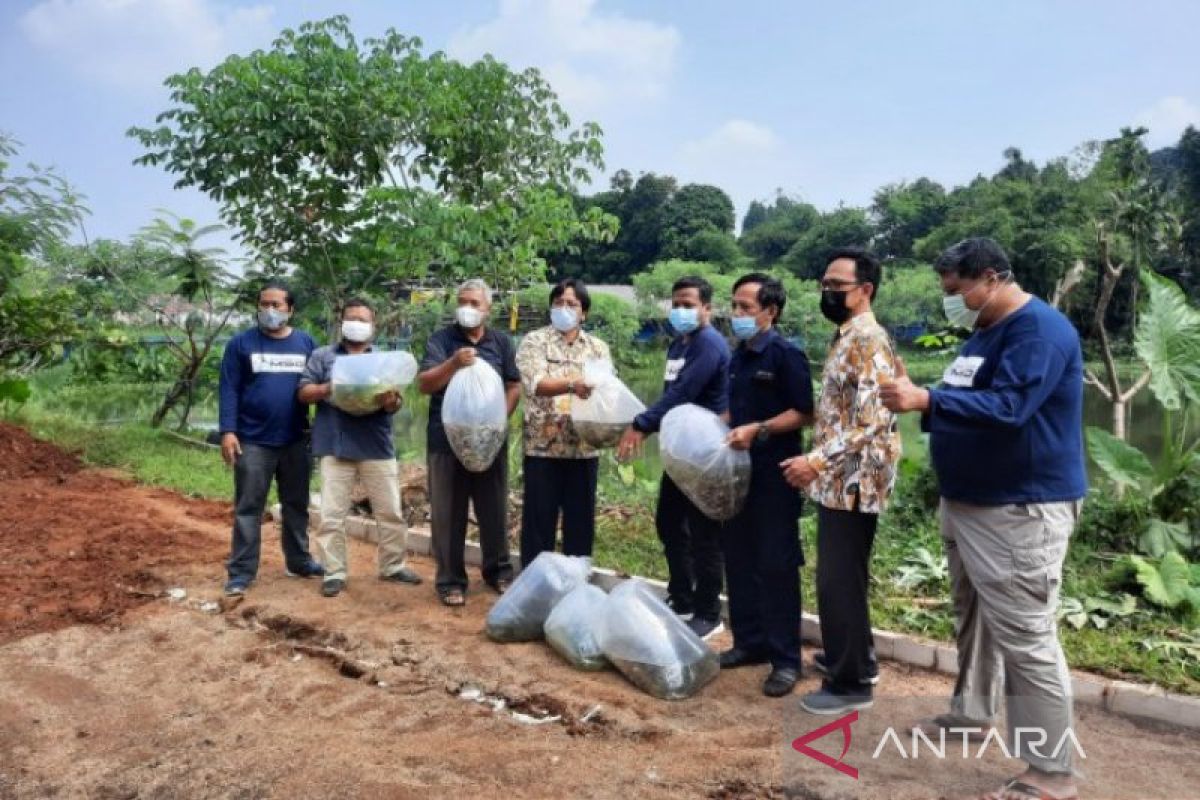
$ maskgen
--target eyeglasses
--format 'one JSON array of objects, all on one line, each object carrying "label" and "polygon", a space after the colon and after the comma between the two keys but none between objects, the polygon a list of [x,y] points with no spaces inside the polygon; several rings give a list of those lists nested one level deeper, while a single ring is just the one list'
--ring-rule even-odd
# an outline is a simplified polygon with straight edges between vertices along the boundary
[{"label": "eyeglasses", "polygon": [[820,281],[820,287],[824,290],[840,290],[863,285],[860,281],[851,281],[836,279],[824,279]]}]

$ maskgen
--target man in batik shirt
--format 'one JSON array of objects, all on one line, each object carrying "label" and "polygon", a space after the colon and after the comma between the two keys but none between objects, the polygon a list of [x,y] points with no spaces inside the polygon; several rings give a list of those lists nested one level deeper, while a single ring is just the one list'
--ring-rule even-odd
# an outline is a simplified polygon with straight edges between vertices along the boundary
[{"label": "man in batik shirt", "polygon": [[839,327],[824,367],[821,393],[816,414],[812,451],[783,463],[789,484],[802,488],[818,506],[817,592],[824,652],[814,655],[815,668],[826,676],[821,689],[805,696],[800,705],[811,713],[836,714],[871,706],[872,686],[879,678],[874,656],[868,604],[869,562],[879,514],[883,511],[893,487],[901,446],[893,415],[880,403],[879,386],[892,380],[896,373],[895,357],[887,334],[870,310],[881,280],[881,264],[873,254],[854,247],[832,253],[822,280],[821,312]]}]

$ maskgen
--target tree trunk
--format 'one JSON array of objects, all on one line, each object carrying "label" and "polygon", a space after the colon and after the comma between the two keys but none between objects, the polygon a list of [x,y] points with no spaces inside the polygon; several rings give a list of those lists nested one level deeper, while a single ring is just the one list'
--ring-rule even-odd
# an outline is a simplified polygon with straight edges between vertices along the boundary
[{"label": "tree trunk", "polygon": [[1113,432],[1115,437],[1123,441],[1127,440],[1127,425],[1126,418],[1127,402],[1121,399],[1114,399],[1112,402],[1113,424]]}]

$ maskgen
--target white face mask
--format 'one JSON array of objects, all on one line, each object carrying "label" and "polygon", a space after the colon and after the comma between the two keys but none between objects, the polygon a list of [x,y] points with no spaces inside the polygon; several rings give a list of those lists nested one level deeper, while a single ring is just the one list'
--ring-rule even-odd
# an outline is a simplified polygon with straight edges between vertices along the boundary
[{"label": "white face mask", "polygon": [[483,313],[479,310],[471,306],[464,305],[457,308],[456,313],[456,319],[459,325],[465,329],[471,330],[479,327],[483,320]]},{"label": "white face mask", "polygon": [[373,332],[373,325],[368,322],[353,320],[347,320],[342,323],[341,330],[342,336],[345,340],[356,343],[360,343],[368,341],[371,337]]},{"label": "white face mask", "polygon": [[[978,284],[965,292],[943,297],[943,310],[948,320],[952,325],[970,330],[975,328],[979,317],[995,296],[994,292],[979,309],[970,309],[966,304],[964,296],[987,284]],[[1010,271],[998,276],[998,285],[1002,285],[1008,282],[1012,276]]]}]

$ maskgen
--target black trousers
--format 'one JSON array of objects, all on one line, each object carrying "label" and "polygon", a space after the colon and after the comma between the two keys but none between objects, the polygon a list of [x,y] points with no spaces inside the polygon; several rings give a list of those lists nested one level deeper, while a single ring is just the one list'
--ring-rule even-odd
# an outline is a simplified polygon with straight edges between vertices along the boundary
[{"label": "black trousers", "polygon": [[558,522],[561,512],[563,532],[562,553],[569,556],[591,556],[595,537],[595,509],[599,458],[555,458],[524,456],[524,499],[520,545],[522,567],[528,567],[540,552],[555,550]]},{"label": "black trousers", "polygon": [[235,519],[231,540],[231,552],[227,567],[229,578],[254,579],[258,570],[261,552],[261,523],[272,480],[276,482],[283,515],[281,542],[286,565],[290,570],[301,571],[311,559],[307,531],[310,482],[310,459],[307,441],[300,440],[286,446],[274,447],[242,442],[242,451],[234,466],[235,502]]},{"label": "black trousers", "polygon": [[800,631],[801,604],[800,571],[803,561],[798,520],[802,504],[798,492],[787,484],[778,465],[779,458],[772,457],[754,462],[749,493],[742,511],[723,526],[722,541],[728,590],[730,622],[735,646],[752,654],[766,656],[774,667],[799,670],[801,642]]},{"label": "black trousers", "polygon": [[664,473],[661,480],[655,521],[658,535],[663,547],[669,571],[668,594],[673,608],[680,613],[693,613],[700,618],[715,621],[720,617],[720,595],[722,588],[723,561],[721,549],[721,524],[704,515],[683,493],[673,481]]},{"label": "black trousers", "polygon": [[867,680],[873,656],[873,641],[869,613],[869,563],[879,515],[853,511],[835,510],[818,505],[818,558],[816,570],[818,606],[825,657],[830,672],[825,686],[837,694],[871,694],[871,688]]},{"label": "black trousers", "polygon": [[467,470],[453,453],[431,452],[427,456],[428,482],[430,498],[432,546],[437,564],[436,587],[439,592],[454,589],[466,590],[468,583],[465,561],[465,548],[468,517],[468,501],[474,505],[482,554],[482,578],[489,583],[512,576],[507,533],[508,461],[506,444],[486,471],[478,473]]}]

